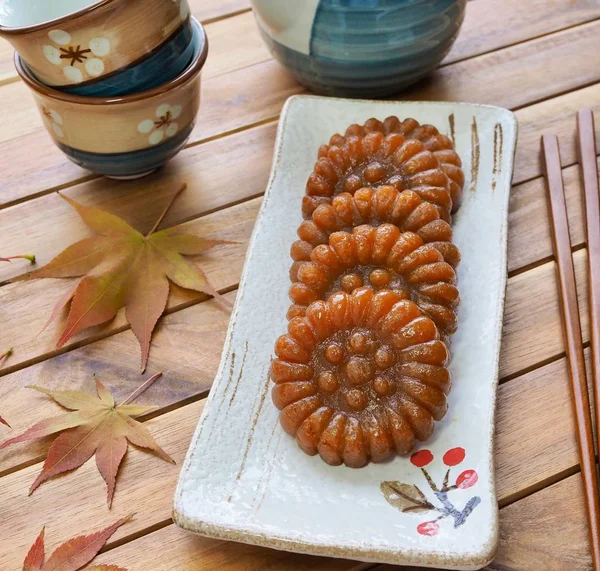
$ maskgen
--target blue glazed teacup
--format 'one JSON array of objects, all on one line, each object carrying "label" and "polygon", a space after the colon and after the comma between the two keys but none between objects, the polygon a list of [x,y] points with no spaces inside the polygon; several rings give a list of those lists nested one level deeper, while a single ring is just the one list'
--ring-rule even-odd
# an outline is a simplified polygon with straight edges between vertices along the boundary
[{"label": "blue glazed teacup", "polygon": [[302,0],[251,0],[261,34],[271,52],[302,84],[319,93],[368,98],[389,96],[416,82],[434,70],[448,52],[456,38],[463,20],[467,0]]}]

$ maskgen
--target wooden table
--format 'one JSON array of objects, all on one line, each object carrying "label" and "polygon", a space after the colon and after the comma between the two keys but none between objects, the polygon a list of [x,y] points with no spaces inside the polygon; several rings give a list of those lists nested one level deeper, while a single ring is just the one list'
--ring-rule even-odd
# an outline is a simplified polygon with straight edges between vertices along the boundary
[{"label": "wooden table", "polygon": [[[585,105],[600,111],[600,0],[471,0],[458,42],[437,73],[427,82],[401,96],[406,99],[461,100],[504,106],[515,110],[519,121],[519,136],[510,209],[509,275],[501,359],[496,442],[496,468],[501,511],[501,536],[498,557],[488,570],[582,570],[591,568],[548,221],[539,150],[540,134],[552,130],[560,136],[581,308],[587,307],[581,189],[574,143],[575,111]],[[57,190],[84,203],[97,205],[124,217],[140,230],[148,230],[176,186],[183,180],[189,185],[165,220],[164,226],[184,225],[194,232],[240,243],[220,247],[202,260],[211,282],[232,301],[235,297],[247,244],[268,178],[278,115],[287,96],[303,91],[266,52],[246,0],[192,0],[194,12],[205,23],[211,49],[203,76],[203,100],[199,120],[188,146],[162,173],[136,182],[118,183],[95,177],[68,162],[49,140],[27,89],[14,75],[9,44],[0,42],[0,255],[32,252],[42,265],[68,245],[89,234],[75,212],[55,194]],[[51,480],[29,497],[27,493],[48,447],[47,441],[0,451],[0,570],[19,570],[28,548],[45,524],[48,551],[72,536],[95,531],[134,511],[135,519],[117,531],[96,561],[143,571],[153,570],[374,569],[382,571],[388,567],[308,557],[196,537],[179,530],[171,521],[172,498],[179,467],[131,449],[121,469],[112,510],[107,510],[104,485],[92,460],[74,473]],[[0,265],[0,352],[12,346],[16,350],[0,372],[0,413],[12,423],[13,431],[0,427],[0,440],[61,409],[25,387],[34,383],[48,388],[93,390],[93,373],[97,373],[120,400],[140,384],[139,347],[123,316],[56,350],[58,323],[39,334],[56,300],[70,285],[59,280],[12,284],[7,281],[28,269],[26,262]],[[155,335],[149,371],[163,370],[166,375],[137,401],[160,406],[146,423],[160,444],[181,464],[218,365],[228,317],[207,297],[177,289]],[[589,339],[584,311],[585,340]]]}]

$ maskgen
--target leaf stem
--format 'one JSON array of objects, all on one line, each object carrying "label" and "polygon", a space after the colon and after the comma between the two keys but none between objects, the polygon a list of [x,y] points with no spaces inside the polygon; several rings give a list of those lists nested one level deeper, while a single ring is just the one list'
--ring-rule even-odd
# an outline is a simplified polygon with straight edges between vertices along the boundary
[{"label": "leaf stem", "polygon": [[132,393],[121,403],[121,406],[129,403],[139,396],[153,384],[158,378],[162,376],[163,372],[158,372],[153,375]]},{"label": "leaf stem", "polygon": [[12,355],[13,351],[13,348],[11,348],[4,352],[5,353],[0,354],[0,364],[2,364],[4,360],[5,360]]},{"label": "leaf stem", "polygon": [[169,201],[167,205],[150,231],[146,236],[147,238],[155,232],[176,199],[182,191],[183,192],[187,187],[187,183],[184,183],[173,195]]},{"label": "leaf stem", "polygon": [[32,263],[35,263],[36,259],[35,255],[25,254],[21,255],[10,256],[5,258],[4,257],[0,257],[0,261],[5,261],[10,262],[11,260],[18,259],[24,259],[28,260]]}]

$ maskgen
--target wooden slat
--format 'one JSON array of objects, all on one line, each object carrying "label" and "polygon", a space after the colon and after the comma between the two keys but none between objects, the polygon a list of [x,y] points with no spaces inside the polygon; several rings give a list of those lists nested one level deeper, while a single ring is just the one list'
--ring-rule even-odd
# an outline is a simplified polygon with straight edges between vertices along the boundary
[{"label": "wooden slat", "polygon": [[[564,351],[560,320],[556,286],[555,265],[551,262],[509,279],[506,300],[500,370],[502,376],[513,375],[547,360],[552,359]],[[585,277],[586,257],[585,251],[578,251],[573,255],[576,269],[584,341],[589,341],[587,312],[583,309],[587,298],[587,285]]]},{"label": "wooden slat", "polygon": [[268,49],[257,32],[255,19],[252,12],[246,12],[240,15],[206,25],[206,30],[209,41],[209,55],[202,71],[202,79],[208,79],[271,59]]},{"label": "wooden slat", "polygon": [[[600,80],[600,71],[593,58],[581,57],[581,54],[592,53],[600,49],[600,22],[593,22],[573,28],[439,69],[425,84],[408,90],[402,99],[473,101],[512,108],[523,106],[557,95]],[[547,81],[550,74],[553,81]]]},{"label": "wooden slat", "polygon": [[93,562],[100,564],[117,563],[131,571],[148,571],[156,563],[160,544],[160,561],[168,562],[172,570],[203,571],[261,571],[265,570],[282,571],[358,571],[371,568],[373,564],[368,564],[345,560],[312,557],[237,543],[219,541],[190,534],[172,524],[165,528],[101,555]]},{"label": "wooden slat", "polygon": [[[149,229],[153,218],[157,216],[172,187],[181,179],[188,181],[191,189],[180,198],[165,221],[171,225],[234,202],[255,196],[264,190],[270,166],[275,135],[275,123],[185,150],[159,175],[136,182],[121,184],[100,179],[74,187],[65,193],[80,201],[97,204],[128,219],[131,223],[142,229]],[[543,178],[537,179],[512,187],[509,220],[509,271],[515,271],[552,256],[546,201]],[[54,226],[70,213],[70,209],[50,195],[0,211],[0,253],[5,254],[29,251],[36,252],[39,264],[44,264],[61,249],[80,236],[56,236],[52,242],[41,239],[48,224]],[[581,185],[578,167],[572,166],[563,170],[568,207],[572,244],[578,247],[584,243]],[[0,265],[0,282],[19,275],[29,268],[24,262]],[[239,184],[228,185],[224,178],[230,169],[237,171]],[[153,202],[145,202],[145,209],[137,209],[137,202],[150,192]],[[229,189],[223,193],[224,185]]]},{"label": "wooden slat", "polygon": [[449,54],[443,62],[445,64],[495,50],[599,18],[600,12],[596,0],[572,0],[568,2],[560,0],[499,0],[486,0],[479,2],[473,2],[468,4],[464,23],[457,40]]},{"label": "wooden slat", "polygon": [[[561,144],[561,150],[562,166],[573,165],[577,160],[577,155],[575,143],[575,117],[578,110],[583,107],[589,107],[598,114],[600,110],[599,98],[600,94],[600,84],[595,84],[517,111],[517,117],[519,121],[519,131],[515,162],[515,173],[513,182],[518,183],[541,175],[542,171],[539,149],[539,140],[542,133],[547,132],[553,132],[559,137]],[[596,151],[600,153],[600,142]]]},{"label": "wooden slat", "polygon": [[[531,181],[513,187],[511,191],[509,221],[509,260],[508,267],[509,271],[515,271],[540,261],[549,259],[553,255],[551,242],[546,193],[543,178],[539,177]],[[584,243],[585,239],[583,212],[583,201],[580,174],[577,165],[563,169],[563,174],[569,219],[569,227],[573,247],[579,247]]]},{"label": "wooden slat", "polygon": [[[432,79],[409,92],[404,98],[431,99],[472,100],[506,106],[525,105],[543,97],[548,97],[569,89],[575,89],[600,78],[600,70],[589,62],[590,58],[579,58],[572,56],[576,51],[591,52],[600,46],[600,22],[587,24],[483,56],[444,67],[435,74]],[[191,140],[195,142],[277,116],[285,98],[302,90],[276,62],[269,60],[203,81],[203,100],[198,123]],[[47,136],[40,128],[40,120],[32,118],[31,101],[26,94],[26,86],[15,84],[6,86],[2,90],[16,90],[5,94],[13,104],[15,120],[9,118],[3,128],[5,143],[0,143],[0,153],[6,165],[0,193],[0,200],[5,203],[20,199],[48,188],[70,184],[75,178],[85,176],[85,172],[68,164],[58,150],[49,145]],[[534,162],[538,172],[533,174],[529,165],[525,178],[540,175],[537,153],[528,153],[525,158],[528,165]],[[33,154],[26,164],[19,160],[25,147]],[[555,66],[556,61],[570,58],[574,61],[568,66]],[[557,81],[547,82],[547,69],[551,69]],[[585,105],[592,106],[598,101],[591,96]],[[31,133],[31,121],[37,121],[38,129]],[[24,126],[21,122],[19,115],[25,115],[28,119]],[[492,69],[495,77],[493,84],[488,80]],[[517,169],[515,181],[524,180]],[[249,13],[230,19],[249,18]],[[255,41],[243,38],[243,42]]]},{"label": "wooden slat", "polygon": [[[202,22],[212,21],[238,12],[250,8],[250,4],[249,0],[189,0],[190,8],[193,14]],[[10,43],[4,39],[0,39],[0,86],[1,84],[16,80],[16,73],[13,64],[13,49]]]},{"label": "wooden slat", "polygon": [[[592,570],[584,512],[583,492],[580,473],[539,492],[506,508],[502,514],[500,530],[500,547],[496,560],[497,564],[509,566],[520,571],[536,571],[543,569],[548,571],[573,569],[579,571]],[[503,569],[496,565],[497,570]]]},{"label": "wooden slat", "polygon": [[[0,553],[0,568],[13,569],[41,525],[51,525],[55,542],[70,537],[73,529],[82,530],[98,527],[131,511],[137,511],[135,520],[116,534],[110,543],[169,520],[178,468],[133,450],[126,458],[120,474],[112,510],[106,511],[104,485],[93,462],[89,462],[73,474],[47,482],[28,499],[25,493],[41,465],[37,464],[3,477],[2,481],[4,518],[0,518],[0,535],[11,548],[5,555]],[[561,362],[502,385],[499,390],[498,428],[496,438],[497,478],[500,501],[504,503],[560,474],[573,469],[577,465],[576,445],[573,435],[573,421],[566,403],[567,395],[566,364]],[[203,404],[199,401],[147,422],[150,430],[165,449],[181,464]],[[51,409],[58,411],[58,406],[49,405],[44,395],[33,394],[28,401],[21,400],[22,405],[46,413]],[[106,376],[107,385],[120,394],[126,394],[118,378],[115,388]],[[170,359],[177,360],[174,352]],[[520,419],[516,428],[515,419]]]}]

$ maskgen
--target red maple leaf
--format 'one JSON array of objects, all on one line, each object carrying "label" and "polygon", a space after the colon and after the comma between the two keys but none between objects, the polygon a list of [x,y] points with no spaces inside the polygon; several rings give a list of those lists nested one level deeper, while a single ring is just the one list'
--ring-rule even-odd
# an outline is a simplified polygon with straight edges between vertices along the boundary
[{"label": "red maple leaf", "polygon": [[[108,540],[120,526],[131,520],[133,514],[119,520],[103,530],[86,536],[78,536],[64,543],[53,552],[49,559],[45,563],[45,549],[44,542],[45,528],[43,528],[26,556],[23,566],[23,571],[78,571],[93,559]],[[101,565],[91,568],[97,571],[128,571],[123,568],[111,565]]]}]

